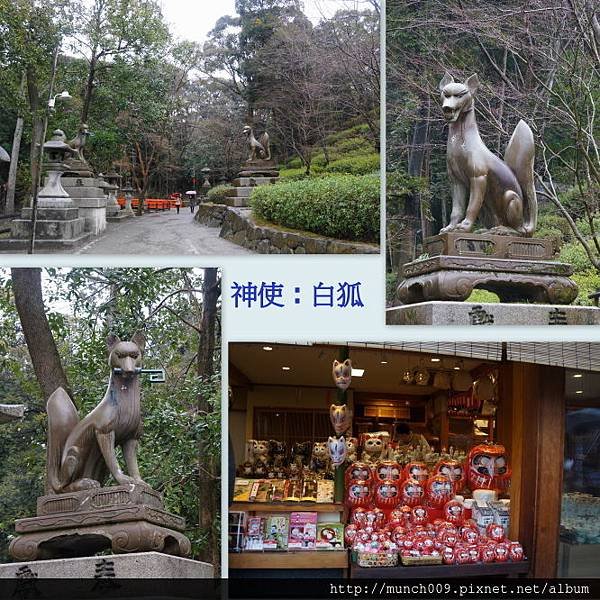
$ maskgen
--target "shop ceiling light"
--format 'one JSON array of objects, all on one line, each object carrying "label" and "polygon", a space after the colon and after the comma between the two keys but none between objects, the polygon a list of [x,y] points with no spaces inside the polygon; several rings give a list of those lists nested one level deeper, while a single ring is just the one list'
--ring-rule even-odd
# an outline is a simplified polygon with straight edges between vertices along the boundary
[{"label": "shop ceiling light", "polygon": [[573,376],[573,378],[582,378],[583,376],[583,374],[581,373],[575,373]]},{"label": "shop ceiling light", "polygon": [[380,364],[384,365],[388,364],[388,361],[384,360],[383,360],[379,362],[381,363]]},{"label": "shop ceiling light", "polygon": [[268,346],[263,346],[262,350],[263,349],[265,351],[272,351],[273,349],[272,347]]},{"label": "shop ceiling light", "polygon": [[432,357],[431,360],[431,362],[436,362],[434,363],[441,362],[441,359],[436,357]]},{"label": "shop ceiling light", "polygon": [[282,370],[287,371],[291,370],[291,367],[287,366],[282,366]]},{"label": "shop ceiling light", "polygon": [[578,390],[574,393],[579,394],[583,394],[583,390]]},{"label": "shop ceiling light", "polygon": [[363,377],[365,370],[363,369],[352,368],[351,375],[354,377]]}]

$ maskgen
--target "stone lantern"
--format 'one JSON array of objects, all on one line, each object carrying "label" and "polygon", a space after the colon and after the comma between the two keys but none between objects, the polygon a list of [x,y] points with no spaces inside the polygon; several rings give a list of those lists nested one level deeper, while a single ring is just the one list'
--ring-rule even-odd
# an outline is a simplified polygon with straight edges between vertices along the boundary
[{"label": "stone lantern", "polygon": [[38,208],[68,208],[76,206],[72,199],[62,186],[61,179],[68,167],[65,163],[65,159],[72,151],[71,147],[65,142],[66,136],[62,130],[58,129],[53,132],[52,138],[44,144],[43,148],[48,157],[43,167],[47,172],[47,176],[43,186],[38,195]]},{"label": "stone lantern", "polygon": [[126,203],[124,207],[121,212],[126,216],[135,216],[132,206],[133,193],[135,191],[129,182],[125,187],[123,187],[121,191],[125,194],[125,199]]},{"label": "stone lantern", "polygon": [[107,206],[107,220],[112,221],[120,220],[126,217],[120,206],[117,199],[117,194],[122,177],[114,171],[108,173],[104,176],[105,180],[104,188],[108,195]]}]

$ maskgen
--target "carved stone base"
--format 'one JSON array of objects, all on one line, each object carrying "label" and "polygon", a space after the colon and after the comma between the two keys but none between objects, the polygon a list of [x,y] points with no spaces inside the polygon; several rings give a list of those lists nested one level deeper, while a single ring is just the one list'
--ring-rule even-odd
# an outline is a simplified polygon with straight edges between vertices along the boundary
[{"label": "carved stone base", "polygon": [[600,308],[588,306],[558,306],[538,304],[511,304],[489,303],[477,304],[466,302],[432,301],[387,308],[386,313],[386,325],[463,326],[479,325],[496,326],[538,326],[561,325],[600,325]]},{"label": "carved stone base", "polygon": [[514,260],[465,256],[435,256],[406,264],[402,272],[406,279],[397,287],[397,297],[402,304],[441,300],[452,301],[465,301],[471,294],[475,288],[481,288],[497,294],[501,302],[527,302],[564,305],[569,304],[577,297],[578,287],[569,277],[572,273],[572,267],[565,263],[525,260]]},{"label": "carved stone base", "polygon": [[239,176],[240,178],[261,176],[268,177],[278,177],[279,173],[276,162],[272,160],[267,161],[267,160],[258,159],[253,161],[246,161],[242,166]]},{"label": "carved stone base", "polygon": [[154,551],[180,556],[187,556],[191,549],[190,541],[182,534],[185,524],[182,518],[165,511],[161,495],[147,486],[135,484],[129,486],[116,486],[38,497],[37,516],[18,520],[15,529],[19,536],[12,541],[8,552],[17,560],[28,561],[53,558],[88,556],[109,548],[115,553]]}]

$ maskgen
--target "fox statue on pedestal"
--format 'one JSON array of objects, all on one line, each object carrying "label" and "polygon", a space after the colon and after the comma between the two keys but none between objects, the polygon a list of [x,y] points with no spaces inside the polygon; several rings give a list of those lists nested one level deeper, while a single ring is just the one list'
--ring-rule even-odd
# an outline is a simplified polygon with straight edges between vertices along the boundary
[{"label": "fox statue on pedestal", "polygon": [[[142,356],[145,345],[144,335],[138,332],[128,341],[121,341],[117,335],[110,334],[107,339],[111,374],[106,393],[98,405],[81,420],[77,410],[67,392],[61,387],[54,391],[47,401],[48,429],[47,460],[47,492],[57,494],[101,487],[110,474],[121,485],[132,483],[144,484],[139,472],[137,460],[137,446],[142,430],[140,403],[140,377]],[[122,472],[116,456],[116,446],[122,447],[128,474]]]}]

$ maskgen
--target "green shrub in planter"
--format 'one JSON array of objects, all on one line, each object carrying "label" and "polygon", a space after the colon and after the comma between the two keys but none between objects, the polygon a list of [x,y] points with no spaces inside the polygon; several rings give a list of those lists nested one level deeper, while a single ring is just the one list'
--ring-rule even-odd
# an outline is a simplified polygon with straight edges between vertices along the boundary
[{"label": "green shrub in planter", "polygon": [[232,193],[234,188],[228,185],[217,185],[209,190],[206,197],[208,202],[222,204],[225,202],[225,198]]},{"label": "green shrub in planter", "polygon": [[311,232],[339,239],[378,243],[380,228],[380,180],[378,175],[357,176],[347,175],[331,175],[326,177],[310,178],[298,181],[282,182],[269,186],[261,186],[252,191],[251,202],[255,216],[277,225]]},{"label": "green shrub in planter", "polygon": [[343,158],[332,162],[326,167],[326,171],[336,173],[344,173],[356,175],[364,175],[378,171],[380,167],[380,156],[376,153]]}]

